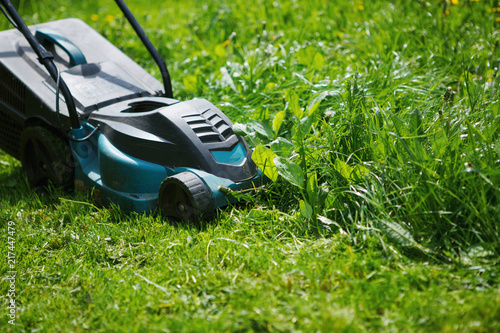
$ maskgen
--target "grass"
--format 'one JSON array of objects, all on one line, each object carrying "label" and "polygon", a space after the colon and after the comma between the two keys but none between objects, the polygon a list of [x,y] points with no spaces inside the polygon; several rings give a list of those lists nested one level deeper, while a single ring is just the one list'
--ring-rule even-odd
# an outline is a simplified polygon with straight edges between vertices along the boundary
[{"label": "grass", "polygon": [[[499,256],[500,186],[500,108],[498,68],[500,64],[500,6],[494,1],[319,1],[188,1],[170,3],[129,1],[131,7],[166,60],[173,78],[174,93],[179,100],[203,96],[222,108],[256,151],[254,159],[267,163],[264,171],[276,181],[241,204],[218,212],[216,218],[197,228],[163,221],[157,216],[122,212],[118,207],[95,208],[89,194],[58,192],[43,196],[30,189],[18,161],[0,151],[0,195],[1,253],[8,254],[8,223],[16,227],[16,326],[9,325],[5,315],[0,323],[3,332],[112,331],[152,332],[245,331],[319,331],[500,332]],[[20,1],[21,12],[29,24],[69,17],[82,18],[159,78],[158,71],[111,1],[24,1]],[[1,259],[1,295],[8,294],[7,259]],[[0,28],[9,29],[7,20],[0,20]]]}]

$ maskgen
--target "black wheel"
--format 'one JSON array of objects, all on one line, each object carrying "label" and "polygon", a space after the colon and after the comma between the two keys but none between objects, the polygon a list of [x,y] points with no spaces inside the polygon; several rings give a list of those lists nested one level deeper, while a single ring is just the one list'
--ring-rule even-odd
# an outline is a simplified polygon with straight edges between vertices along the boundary
[{"label": "black wheel", "polygon": [[213,201],[209,190],[199,177],[190,172],[184,172],[168,177],[162,183],[159,192],[159,208],[163,217],[176,219],[191,224],[196,224],[203,220],[211,218],[214,213]]},{"label": "black wheel", "polygon": [[54,133],[45,128],[36,126],[26,128],[22,133],[21,138],[21,161],[29,182],[32,187],[47,187],[51,183],[56,187],[68,188],[72,186],[74,181],[74,165],[69,143]]}]

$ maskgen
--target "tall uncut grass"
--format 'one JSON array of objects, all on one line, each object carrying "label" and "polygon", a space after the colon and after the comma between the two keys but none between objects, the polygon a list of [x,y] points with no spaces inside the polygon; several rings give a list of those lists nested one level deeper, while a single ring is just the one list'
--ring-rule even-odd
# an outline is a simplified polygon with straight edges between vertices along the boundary
[{"label": "tall uncut grass", "polygon": [[[222,0],[128,1],[129,5],[164,58],[172,76],[175,97],[182,100],[202,97],[221,107],[255,151],[253,157],[272,181],[266,187],[242,195],[242,203],[219,211],[214,219],[196,227],[161,220],[156,214],[125,213],[117,207],[98,208],[92,205],[91,194],[54,191],[46,197],[29,188],[19,162],[0,151],[0,225],[5,231],[9,220],[16,224],[17,285],[17,328],[1,322],[6,331],[135,331],[356,332],[361,331],[500,332],[499,260],[500,256],[500,76],[500,3],[494,0],[451,0],[339,1],[317,0]],[[17,1],[28,25],[70,17],[80,17],[158,78],[160,73],[111,0],[76,1]],[[1,254],[7,253],[7,233],[1,235]],[[0,294],[7,294],[8,286],[3,277]],[[9,29],[8,22],[0,17],[0,29]],[[0,264],[2,276],[8,270],[5,259]]]},{"label": "tall uncut grass", "polygon": [[[320,194],[325,196],[316,210],[352,236],[369,232],[386,236],[396,244],[422,250],[421,246],[456,259],[479,246],[498,255],[499,217],[499,95],[497,74],[500,61],[497,3],[484,1],[447,1],[347,2],[335,5],[327,1],[281,3],[261,1],[248,8],[244,3],[194,3],[212,15],[193,17],[189,24],[192,35],[182,42],[200,49],[201,53],[173,65],[189,75],[182,77],[181,86],[189,97],[207,94],[213,87],[229,114],[242,119],[252,118],[257,123],[249,128],[249,142],[268,144],[279,137],[292,141],[299,119],[291,110],[291,101],[284,98],[287,91],[293,91],[299,96],[299,106],[307,111],[318,98],[322,99],[319,117],[305,139],[306,164],[302,166],[304,175],[317,174]],[[297,197],[291,196],[276,204],[293,186],[280,177],[268,198],[270,203],[288,212],[299,209]],[[288,108],[286,120],[278,131],[270,131],[277,113]],[[298,146],[286,152],[275,147],[275,153],[292,161],[299,161]],[[317,228],[315,221],[310,221],[309,227]]]}]

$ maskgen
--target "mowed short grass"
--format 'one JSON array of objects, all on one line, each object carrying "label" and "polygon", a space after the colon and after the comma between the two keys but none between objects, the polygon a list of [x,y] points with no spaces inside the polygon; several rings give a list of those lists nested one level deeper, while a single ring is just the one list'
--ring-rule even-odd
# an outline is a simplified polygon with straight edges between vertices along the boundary
[{"label": "mowed short grass", "polygon": [[[243,198],[240,204],[218,211],[214,219],[195,226],[165,221],[156,214],[126,213],[116,206],[101,208],[93,205],[91,193],[63,192],[54,188],[48,196],[29,188],[20,163],[0,150],[1,295],[8,295],[8,225],[15,225],[16,283],[16,326],[10,325],[5,314],[0,322],[0,331],[22,332],[358,332],[371,331],[444,332],[500,332],[499,222],[500,218],[500,113],[498,69],[500,65],[500,4],[495,1],[339,1],[313,0],[253,1],[127,1],[169,66],[177,99],[203,97],[218,105],[236,123],[235,127],[256,150],[255,158],[266,165],[266,173],[275,181]],[[156,76],[160,73],[112,1],[20,1],[20,11],[29,25],[73,16],[84,20]],[[3,313],[7,314],[7,296],[2,296]],[[0,29],[10,28],[6,19],[0,19]]]}]

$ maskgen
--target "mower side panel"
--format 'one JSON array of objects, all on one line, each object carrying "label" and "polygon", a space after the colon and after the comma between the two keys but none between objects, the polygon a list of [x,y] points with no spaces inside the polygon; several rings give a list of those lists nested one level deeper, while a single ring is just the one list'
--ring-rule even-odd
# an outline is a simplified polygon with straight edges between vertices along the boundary
[{"label": "mower side panel", "polygon": [[20,82],[0,63],[0,148],[8,153],[18,159],[20,158],[20,142],[23,125],[25,118],[19,110],[22,109],[23,101],[25,97],[24,88]]},{"label": "mower side panel", "polygon": [[[111,143],[103,133],[99,132],[84,142],[70,142],[76,166],[76,187],[86,189],[94,188],[94,196],[98,204],[106,205],[112,203],[116,204],[126,211],[149,212],[157,208],[159,188],[164,179],[175,174],[186,172],[191,172],[201,179],[209,190],[214,204],[214,210],[238,201],[231,193],[231,191],[239,191],[253,188],[262,185],[262,179],[260,171],[252,179],[241,182],[237,182],[197,169],[182,167],[170,168],[135,158],[122,152]],[[84,121],[81,129],[70,131],[75,138],[83,138],[95,128]]]},{"label": "mower side panel", "polygon": [[95,126],[99,125],[101,130],[116,148],[128,155],[173,169],[181,167],[203,170],[222,178],[228,178],[235,182],[239,182],[251,179],[257,174],[257,168],[251,159],[252,152],[244,140],[233,132],[231,122],[224,113],[215,106],[204,99],[198,99],[180,102],[172,99],[156,97],[136,98],[134,104],[149,104],[154,102],[158,107],[154,109],[127,111],[130,106],[130,101],[120,102],[101,109],[90,116],[88,120],[89,124]]},{"label": "mower side panel", "polygon": [[167,173],[165,167],[152,163],[137,159],[125,154],[112,145],[104,135],[100,134],[98,140],[98,156],[102,183],[108,187],[120,192],[137,193],[154,193],[158,192],[161,182],[167,177]]},{"label": "mower side panel", "polygon": [[[167,169],[161,166],[134,158],[123,153],[113,146],[101,132],[82,142],[70,142],[75,162],[75,184],[78,189],[89,189],[94,188],[95,201],[99,204],[106,205],[113,203],[128,211],[147,212],[156,209],[159,188],[162,182],[168,174]],[[84,122],[82,129],[71,131],[76,138],[82,138],[92,131],[93,127]]]}]

